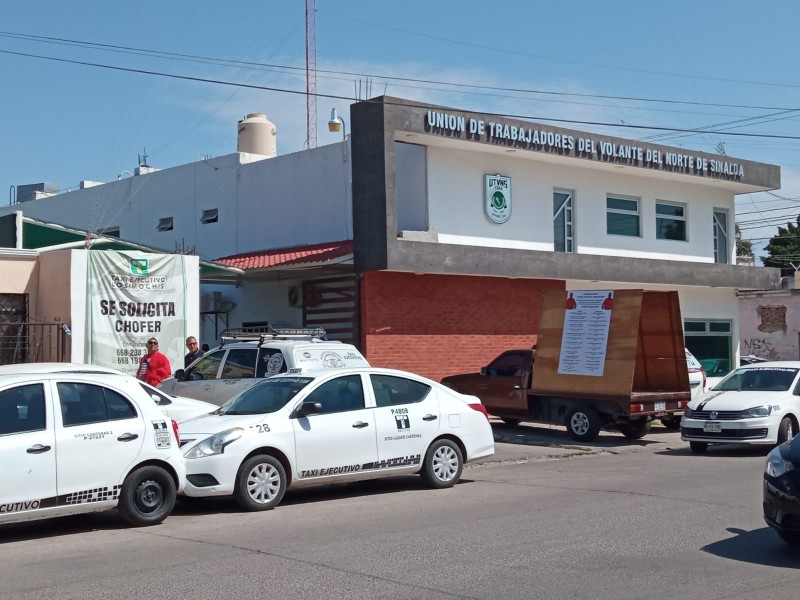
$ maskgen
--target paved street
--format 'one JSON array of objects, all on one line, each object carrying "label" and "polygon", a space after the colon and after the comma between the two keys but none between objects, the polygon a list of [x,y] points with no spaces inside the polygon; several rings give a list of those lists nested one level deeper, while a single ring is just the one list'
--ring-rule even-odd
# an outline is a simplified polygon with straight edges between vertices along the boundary
[{"label": "paved street", "polygon": [[541,425],[509,428],[496,425],[497,455],[467,469],[461,483],[451,490],[427,490],[417,477],[402,477],[291,492],[277,510],[256,514],[241,513],[227,500],[180,502],[175,513],[161,526],[143,529],[126,529],[112,512],[0,528],[0,598],[257,598],[538,598],[557,599],[698,598],[709,599],[796,598],[800,579],[800,551],[788,549],[761,520],[761,478],[766,452],[739,447],[693,456],[677,434],[659,428],[636,442],[605,431],[595,443],[574,445],[561,428]]}]

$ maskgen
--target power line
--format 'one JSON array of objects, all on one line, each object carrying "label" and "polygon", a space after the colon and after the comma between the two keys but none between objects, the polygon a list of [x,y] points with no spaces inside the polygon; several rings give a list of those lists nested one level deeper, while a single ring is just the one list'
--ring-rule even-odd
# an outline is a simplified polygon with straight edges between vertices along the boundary
[{"label": "power line", "polygon": [[[721,131],[711,131],[694,128],[680,128],[649,125],[640,125],[570,119],[503,113],[481,112],[491,116],[558,123],[564,123],[578,125],[587,125],[626,129],[662,131],[689,133],[702,133],[751,138],[761,138],[795,140],[800,140],[800,136],[776,134]],[[62,58],[5,50],[0,50],[0,54],[4,54],[105,69],[171,78],[181,80],[238,87],[298,95],[305,95],[305,91],[220,80],[184,75],[173,74],[156,71],[126,67]],[[352,101],[356,101],[354,97],[335,94],[316,93],[316,97]],[[385,105],[402,104],[389,101],[383,101]],[[477,111],[462,111],[477,114]]]}]

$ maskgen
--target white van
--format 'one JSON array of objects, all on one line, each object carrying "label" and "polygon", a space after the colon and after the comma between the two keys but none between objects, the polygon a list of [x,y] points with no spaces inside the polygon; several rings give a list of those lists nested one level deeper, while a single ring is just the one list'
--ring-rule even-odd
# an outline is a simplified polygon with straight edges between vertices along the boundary
[{"label": "white van", "polygon": [[251,386],[261,379],[296,369],[335,369],[370,366],[367,361],[354,345],[325,339],[325,331],[319,328],[303,329],[275,329],[269,328],[264,334],[241,329],[225,330],[221,336],[222,344],[195,361],[185,369],[178,369],[173,376],[161,382],[157,387],[166,393],[198,399],[220,406],[235,395]]}]

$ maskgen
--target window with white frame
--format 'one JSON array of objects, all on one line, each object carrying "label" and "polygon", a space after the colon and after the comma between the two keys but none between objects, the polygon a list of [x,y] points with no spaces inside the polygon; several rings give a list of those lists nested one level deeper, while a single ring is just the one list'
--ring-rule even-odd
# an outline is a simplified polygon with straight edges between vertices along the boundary
[{"label": "window with white frame", "polygon": [[657,239],[687,241],[686,228],[686,205],[676,203],[661,201],[656,201],[656,235]]},{"label": "window with white frame", "polygon": [[574,252],[574,195],[573,191],[555,189],[553,193],[553,216],[554,238],[554,250],[557,252],[565,252],[569,253]]},{"label": "window with white frame", "polygon": [[729,244],[728,221],[728,210],[715,208],[713,214],[713,229],[714,257],[715,263],[725,264],[729,263]]},{"label": "window with white frame", "polygon": [[610,235],[620,235],[637,237],[641,236],[640,229],[639,199],[635,198],[620,196],[613,196],[609,195],[607,198],[607,233]]},{"label": "window with white frame", "polygon": [[160,232],[170,231],[174,229],[173,222],[173,217],[166,217],[164,218],[160,218],[156,229]]},{"label": "window with white frame", "polygon": [[700,362],[709,377],[720,377],[726,374],[736,366],[733,362],[733,354],[734,346],[732,333],[733,329],[731,321],[723,320],[698,320],[686,319],[684,323],[684,338],[686,347]]}]

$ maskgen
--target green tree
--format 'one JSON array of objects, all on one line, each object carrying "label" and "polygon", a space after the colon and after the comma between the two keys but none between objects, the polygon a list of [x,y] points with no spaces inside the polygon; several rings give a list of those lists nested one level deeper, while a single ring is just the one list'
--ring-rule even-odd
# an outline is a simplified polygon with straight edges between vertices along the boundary
[{"label": "green tree", "polygon": [[735,225],[736,247],[736,256],[752,257],[754,256],[752,246],[752,242],[748,240],[743,240],[739,224],[737,222]]},{"label": "green tree", "polygon": [[778,227],[778,233],[771,238],[765,249],[768,255],[761,258],[763,265],[767,267],[775,267],[781,269],[781,274],[787,276],[793,274],[795,270],[791,263],[800,264],[800,216],[799,214],[795,223],[787,223],[786,227]]}]

